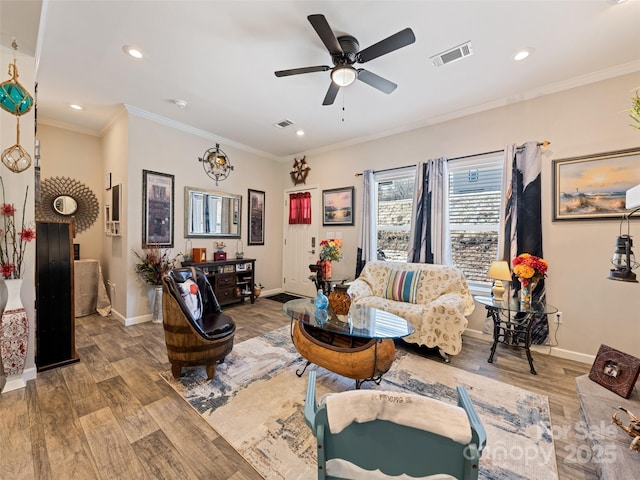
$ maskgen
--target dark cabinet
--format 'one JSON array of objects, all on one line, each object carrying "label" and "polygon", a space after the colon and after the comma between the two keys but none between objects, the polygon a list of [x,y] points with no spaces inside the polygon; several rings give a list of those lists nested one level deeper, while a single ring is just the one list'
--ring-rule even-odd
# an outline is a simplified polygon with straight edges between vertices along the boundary
[{"label": "dark cabinet", "polygon": [[36,229],[36,346],[35,358],[37,370],[41,371],[78,361],[75,349],[74,294],[73,227],[71,223],[37,222]]},{"label": "dark cabinet", "polygon": [[207,262],[184,262],[183,266],[192,266],[204,271],[213,289],[218,300],[221,305],[239,302],[244,302],[245,298],[249,298],[252,304],[255,300],[254,290],[255,280],[255,259],[237,259],[235,260],[230,260]]}]

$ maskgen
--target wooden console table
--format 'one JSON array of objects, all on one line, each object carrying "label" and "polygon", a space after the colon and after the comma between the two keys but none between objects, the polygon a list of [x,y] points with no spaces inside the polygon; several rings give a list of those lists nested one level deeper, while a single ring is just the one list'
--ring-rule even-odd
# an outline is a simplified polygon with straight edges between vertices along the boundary
[{"label": "wooden console table", "polygon": [[255,259],[234,259],[230,260],[205,262],[183,262],[182,267],[192,266],[202,270],[206,274],[209,281],[219,302],[221,305],[242,302],[248,297],[253,305],[256,297],[254,293],[255,277]]}]

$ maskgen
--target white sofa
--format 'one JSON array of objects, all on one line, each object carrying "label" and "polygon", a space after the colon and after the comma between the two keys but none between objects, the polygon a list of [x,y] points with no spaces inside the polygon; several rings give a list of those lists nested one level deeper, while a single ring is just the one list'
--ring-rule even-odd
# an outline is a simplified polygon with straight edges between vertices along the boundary
[{"label": "white sofa", "polygon": [[[397,315],[408,321],[414,328],[414,333],[402,339],[407,342],[438,349],[443,358],[448,362],[448,355],[456,355],[462,350],[462,335],[468,324],[466,316],[471,314],[474,308],[474,301],[462,272],[456,267],[442,265],[377,261],[371,261],[365,265],[358,279],[351,282],[348,290],[354,303],[380,309]],[[392,286],[398,287],[398,278],[404,275],[398,272],[420,272],[418,278],[412,277],[413,284],[409,285],[405,282],[404,294],[399,294],[397,287],[394,294],[389,288],[389,281],[392,276]],[[406,301],[391,299],[401,297]]]}]

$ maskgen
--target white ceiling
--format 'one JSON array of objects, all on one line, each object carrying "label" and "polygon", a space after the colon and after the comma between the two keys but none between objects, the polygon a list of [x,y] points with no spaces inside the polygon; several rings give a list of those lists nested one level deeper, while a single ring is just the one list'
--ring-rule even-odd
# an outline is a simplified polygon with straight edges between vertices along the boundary
[{"label": "white ceiling", "polygon": [[[2,1],[2,46],[7,46],[15,35],[22,51],[37,56],[38,118],[44,122],[74,127],[98,135],[125,103],[141,111],[214,134],[221,144],[243,145],[277,159],[394,133],[618,75],[640,70],[640,1],[630,0],[617,6],[611,0],[395,1],[87,1],[44,0],[38,42],[33,37],[37,29],[37,1]],[[359,81],[341,90],[333,106],[321,106],[329,84],[329,71],[277,78],[273,71],[315,65],[331,65],[331,58],[306,16],[323,13],[336,35],[351,34],[359,40],[362,49],[408,26],[414,30],[416,43],[366,63],[363,67],[398,84],[398,88],[389,96]],[[436,69],[428,57],[470,40],[474,55]],[[137,61],[122,53],[124,44],[139,45],[146,57]],[[521,47],[535,48],[533,56],[517,64],[510,56]],[[280,130],[273,125],[286,118],[296,125]],[[82,104],[86,109],[76,113],[67,106],[71,103]],[[185,99],[187,107],[180,110],[172,100]],[[297,127],[307,132],[303,138],[295,135]]]}]

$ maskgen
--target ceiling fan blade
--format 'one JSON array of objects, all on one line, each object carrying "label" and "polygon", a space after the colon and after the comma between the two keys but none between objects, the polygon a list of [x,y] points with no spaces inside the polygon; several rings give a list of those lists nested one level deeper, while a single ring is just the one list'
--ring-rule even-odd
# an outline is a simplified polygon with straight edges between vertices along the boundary
[{"label": "ceiling fan blade", "polygon": [[367,70],[363,69],[358,69],[358,75],[357,79],[387,94],[391,93],[397,88],[397,84],[394,83]]},{"label": "ceiling fan blade", "polygon": [[323,103],[323,105],[332,105],[334,102],[340,87],[332,81],[331,80],[329,88],[325,96]]},{"label": "ceiling fan blade", "polygon": [[360,63],[364,63],[401,48],[415,42],[415,36],[413,32],[409,27],[400,31],[364,49],[357,54],[357,61]]},{"label": "ceiling fan blade", "polygon": [[311,67],[306,67],[286,70],[282,70],[274,72],[276,77],[281,77],[308,73],[326,71],[332,69],[328,66],[313,66]]},{"label": "ceiling fan blade", "polygon": [[335,35],[329,25],[324,15],[318,14],[314,14],[307,17],[309,21],[331,55],[341,55],[343,51]]}]

